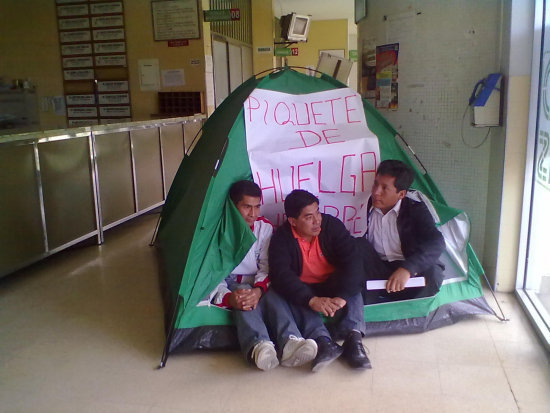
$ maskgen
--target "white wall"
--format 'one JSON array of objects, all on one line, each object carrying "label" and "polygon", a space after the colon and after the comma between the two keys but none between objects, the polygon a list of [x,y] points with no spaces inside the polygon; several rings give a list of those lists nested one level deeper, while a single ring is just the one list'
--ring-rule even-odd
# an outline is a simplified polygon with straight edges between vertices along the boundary
[{"label": "white wall", "polygon": [[[471,242],[479,258],[483,261],[487,210],[501,208],[498,202],[488,209],[487,200],[492,139],[502,139],[502,128],[494,128],[485,144],[475,150],[466,146],[462,139],[473,146],[481,142],[488,129],[470,127],[468,114],[464,124],[463,138],[461,134],[462,119],[468,103],[468,99],[476,82],[490,73],[500,72],[500,44],[501,0],[466,0],[454,1],[420,0],[413,1],[397,0],[369,0],[368,5],[368,16],[358,24],[358,49],[360,54],[363,40],[374,38],[377,45],[396,42],[400,43],[399,56],[399,109],[395,111],[382,110],[383,114],[404,137],[415,151],[440,189],[449,205],[464,210],[472,221]],[[403,17],[398,24],[391,24],[394,17]],[[497,171],[496,181],[502,181],[502,171]],[[384,21],[384,16],[389,16],[390,20]]]}]

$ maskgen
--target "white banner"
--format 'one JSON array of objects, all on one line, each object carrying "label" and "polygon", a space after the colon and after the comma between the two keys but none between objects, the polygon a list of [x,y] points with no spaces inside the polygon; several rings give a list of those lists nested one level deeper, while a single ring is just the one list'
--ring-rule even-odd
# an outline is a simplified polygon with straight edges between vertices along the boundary
[{"label": "white banner", "polygon": [[244,103],[247,146],[254,181],[262,188],[262,214],[272,221],[273,225],[280,225],[284,220],[284,198],[294,189],[304,189],[319,197],[321,211],[332,215],[342,220],[352,235],[362,235],[366,229],[366,205],[380,158],[378,139],[368,128],[360,96],[348,87],[309,94],[295,95],[260,89],[255,89]]}]

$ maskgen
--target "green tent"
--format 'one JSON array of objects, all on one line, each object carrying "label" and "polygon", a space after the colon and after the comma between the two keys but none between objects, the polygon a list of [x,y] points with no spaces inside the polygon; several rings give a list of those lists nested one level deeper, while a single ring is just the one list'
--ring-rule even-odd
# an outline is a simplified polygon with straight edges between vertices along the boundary
[{"label": "green tent", "polygon": [[[285,67],[260,78],[253,77],[244,83],[226,98],[204,125],[200,139],[190,154],[185,156],[175,177],[162,212],[156,244],[159,255],[165,300],[167,341],[161,363],[162,367],[170,353],[203,348],[228,348],[238,346],[230,311],[211,305],[207,297],[223,278],[243,259],[255,238],[227,196],[230,185],[239,180],[252,178],[246,143],[243,104],[252,91],[257,88],[299,95],[347,87],[329,76],[313,77]],[[415,169],[416,175],[411,195],[426,203],[446,240],[447,249],[442,258],[446,267],[444,285],[435,297],[387,303],[365,303],[365,318],[369,335],[419,332],[450,324],[474,314],[495,314],[484,299],[480,281],[483,270],[474,252],[468,243],[469,221],[463,212],[449,207],[428,174],[414,158],[408,156],[395,130],[372,105],[363,100],[364,110],[368,127],[378,138],[381,159],[400,159]]]}]

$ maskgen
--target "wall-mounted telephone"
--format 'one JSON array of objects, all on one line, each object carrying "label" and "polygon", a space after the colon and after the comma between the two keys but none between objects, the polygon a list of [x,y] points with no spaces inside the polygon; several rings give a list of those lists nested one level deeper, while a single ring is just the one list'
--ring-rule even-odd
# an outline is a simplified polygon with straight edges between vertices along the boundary
[{"label": "wall-mounted telephone", "polygon": [[477,82],[469,99],[469,104],[473,109],[473,120],[472,125],[478,127],[501,126],[501,97],[502,75],[499,73],[488,74],[488,77]]}]

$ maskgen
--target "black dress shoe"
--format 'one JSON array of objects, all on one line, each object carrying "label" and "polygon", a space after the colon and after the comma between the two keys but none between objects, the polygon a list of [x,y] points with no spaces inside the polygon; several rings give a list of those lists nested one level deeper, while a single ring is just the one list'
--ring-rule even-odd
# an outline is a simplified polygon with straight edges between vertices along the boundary
[{"label": "black dress shoe", "polygon": [[368,369],[372,368],[371,363],[367,355],[364,347],[362,341],[362,334],[356,331],[351,331],[348,335],[346,339],[343,344],[343,355],[346,360],[351,367],[357,369]]},{"label": "black dress shoe", "polygon": [[341,346],[334,342],[328,337],[318,337],[315,341],[317,342],[318,348],[317,354],[315,358],[312,362],[312,371],[316,372],[332,362],[342,355],[344,350]]}]

